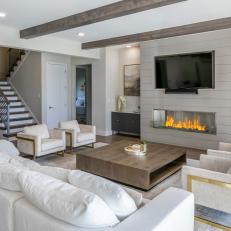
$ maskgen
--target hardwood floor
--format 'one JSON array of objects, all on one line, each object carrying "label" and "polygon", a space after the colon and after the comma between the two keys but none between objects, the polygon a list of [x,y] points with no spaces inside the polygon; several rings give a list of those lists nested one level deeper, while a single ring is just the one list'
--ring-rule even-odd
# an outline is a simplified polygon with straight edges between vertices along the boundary
[{"label": "hardwood floor", "polygon": [[[116,142],[119,141],[124,140],[131,141],[135,141],[139,142],[140,140],[139,138],[125,135],[114,135],[105,137],[101,136],[97,136],[97,142],[102,142],[111,144]],[[194,149],[185,147],[185,148],[187,151],[187,158],[197,160],[199,160],[200,156],[200,154],[206,154],[206,151],[204,150]]]}]

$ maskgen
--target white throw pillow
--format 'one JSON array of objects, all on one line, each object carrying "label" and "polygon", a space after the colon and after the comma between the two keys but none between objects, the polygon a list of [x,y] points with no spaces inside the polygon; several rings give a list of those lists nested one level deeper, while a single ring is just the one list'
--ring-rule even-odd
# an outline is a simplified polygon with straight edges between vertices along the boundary
[{"label": "white throw pillow", "polygon": [[12,157],[7,154],[3,152],[0,152],[0,163],[9,163],[11,158]]},{"label": "white throw pillow", "polygon": [[22,190],[26,198],[34,205],[46,213],[63,221],[76,226],[86,228],[98,228],[111,226],[115,225],[119,222],[113,212],[105,203],[105,202],[96,195],[81,189],[79,189],[71,185],[58,180],[40,173],[30,171],[26,171],[19,174],[19,182]]},{"label": "white throw pillow", "polygon": [[18,181],[18,175],[24,170],[22,169],[10,164],[0,164],[0,188],[6,189],[12,191],[21,191],[20,185]]},{"label": "white throw pillow", "polygon": [[75,130],[76,132],[80,132],[80,128],[77,120],[71,120],[73,121],[61,122],[60,123],[60,128],[64,129]]},{"label": "white throw pillow", "polygon": [[137,210],[137,207],[135,202],[132,198],[122,187],[117,184],[103,178],[78,170],[75,170],[70,173],[68,178],[70,183],[78,187],[86,190],[90,192],[94,193],[103,199],[107,204],[114,212],[119,219],[122,220]]},{"label": "white throw pillow", "polygon": [[47,125],[43,124],[38,124],[40,125],[29,126],[24,128],[24,133],[26,134],[38,136],[42,139],[46,139],[50,138],[49,131]]},{"label": "white throw pillow", "polygon": [[39,172],[46,175],[50,176],[62,181],[67,182],[68,182],[68,175],[70,174],[71,170],[55,167],[45,166],[32,166],[30,169],[34,171]]},{"label": "white throw pillow", "polygon": [[20,154],[18,150],[14,145],[12,142],[5,140],[0,140],[0,152],[2,152],[6,153],[11,156],[18,156]]},{"label": "white throw pillow", "polygon": [[138,209],[142,204],[143,202],[143,197],[142,193],[140,193],[132,189],[128,188],[124,188],[124,189],[133,199]]},{"label": "white throw pillow", "polygon": [[14,165],[22,168],[26,168],[29,169],[33,167],[36,167],[41,166],[39,164],[32,160],[18,156],[15,156],[11,158],[10,163]]}]

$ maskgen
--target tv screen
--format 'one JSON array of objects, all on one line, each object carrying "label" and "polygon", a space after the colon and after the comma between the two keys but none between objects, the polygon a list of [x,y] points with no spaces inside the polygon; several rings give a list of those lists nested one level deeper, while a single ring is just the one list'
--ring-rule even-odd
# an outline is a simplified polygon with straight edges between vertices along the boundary
[{"label": "tv screen", "polygon": [[214,70],[213,72],[214,67],[213,62],[214,64],[214,52],[208,52],[204,53],[188,54],[169,56],[155,57],[156,82],[156,88],[175,89],[210,88],[214,88],[214,77],[213,79]]}]

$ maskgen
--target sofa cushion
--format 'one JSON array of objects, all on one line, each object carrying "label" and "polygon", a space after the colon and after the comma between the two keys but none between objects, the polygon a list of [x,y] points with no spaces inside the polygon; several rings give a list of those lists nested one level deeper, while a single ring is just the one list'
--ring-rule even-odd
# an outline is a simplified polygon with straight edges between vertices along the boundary
[{"label": "sofa cushion", "polygon": [[39,136],[42,139],[46,139],[50,137],[49,132],[47,125],[43,124],[38,125],[30,126],[24,128],[24,133],[31,135]]},{"label": "sofa cushion", "polygon": [[227,172],[227,174],[231,174],[231,167],[230,167]]},{"label": "sofa cushion", "polygon": [[5,140],[0,140],[0,152],[3,152],[11,156],[18,156],[20,154],[18,150],[14,145],[12,142]]},{"label": "sofa cushion", "polygon": [[65,182],[68,182],[68,175],[70,174],[71,170],[55,167],[47,166],[32,166],[34,167],[30,168],[32,170],[52,177]]},{"label": "sofa cushion", "polygon": [[69,178],[69,182],[77,187],[84,189],[90,192],[94,193],[103,199],[107,204],[114,212],[119,219],[121,220],[125,218],[137,210],[137,207],[132,197],[119,185],[103,178],[94,175],[78,170],[73,170],[69,175],[68,180]]},{"label": "sofa cushion", "polygon": [[75,130],[76,132],[80,132],[80,128],[78,123],[77,120],[71,120],[73,121],[60,122],[60,128],[65,129],[71,130]]},{"label": "sofa cushion", "polygon": [[73,225],[85,228],[95,228],[111,226],[115,225],[119,222],[111,209],[106,205],[104,201],[97,196],[91,193],[75,187],[71,185],[58,180],[40,173],[30,171],[26,171],[19,174],[19,182],[23,192],[26,198],[35,206],[46,213],[63,221]]},{"label": "sofa cushion", "polygon": [[93,140],[95,138],[95,134],[93,133],[89,133],[83,132],[85,133],[78,133],[77,136],[77,142],[83,142],[89,140]]},{"label": "sofa cushion", "polygon": [[41,144],[41,150],[44,151],[56,148],[61,147],[65,144],[64,143],[62,139],[42,139]]},{"label": "sofa cushion", "polygon": [[9,164],[5,163],[7,164],[0,164],[0,188],[6,189],[12,191],[21,191],[19,182],[18,181],[18,175],[24,170],[13,165],[8,163]]},{"label": "sofa cushion", "polygon": [[25,168],[29,169],[33,167],[40,166],[38,163],[32,160],[18,156],[14,156],[16,157],[12,157],[10,161],[11,164],[21,168]]},{"label": "sofa cushion", "polygon": [[0,163],[9,163],[11,158],[13,158],[7,154],[3,152],[0,152]]},{"label": "sofa cushion", "polygon": [[132,197],[138,209],[142,204],[143,202],[144,201],[142,193],[140,193],[130,188],[125,188],[124,186],[124,190],[128,193],[130,197]]}]

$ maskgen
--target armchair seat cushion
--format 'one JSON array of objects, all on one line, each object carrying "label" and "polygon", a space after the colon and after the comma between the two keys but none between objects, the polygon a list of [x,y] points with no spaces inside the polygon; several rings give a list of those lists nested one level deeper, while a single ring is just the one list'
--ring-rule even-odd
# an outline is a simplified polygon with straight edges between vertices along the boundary
[{"label": "armchair seat cushion", "polygon": [[59,147],[61,147],[65,144],[63,144],[63,140],[61,139],[42,139],[41,144],[42,151],[44,151],[52,149]]},{"label": "armchair seat cushion", "polygon": [[95,139],[95,134],[93,133],[89,133],[86,132],[82,133],[77,133],[77,142],[83,142],[88,140],[92,140]]}]

